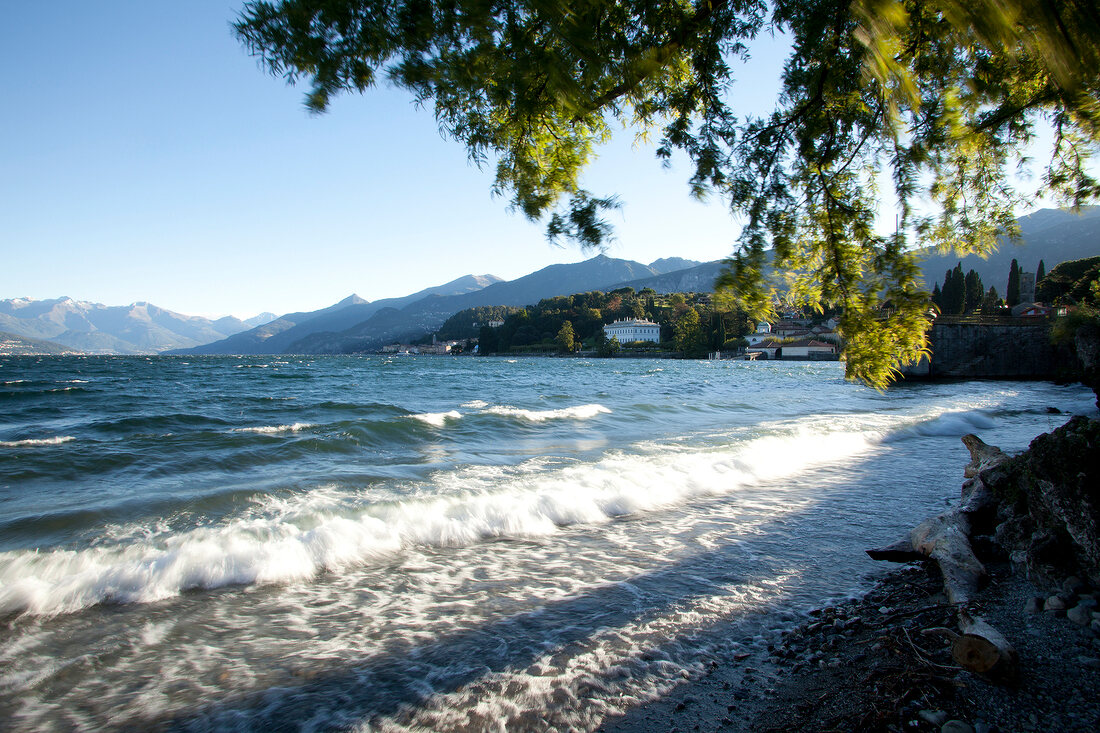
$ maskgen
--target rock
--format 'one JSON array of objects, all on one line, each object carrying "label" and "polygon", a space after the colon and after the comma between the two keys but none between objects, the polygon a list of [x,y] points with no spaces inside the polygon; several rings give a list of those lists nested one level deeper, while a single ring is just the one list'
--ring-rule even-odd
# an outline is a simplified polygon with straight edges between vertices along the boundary
[{"label": "rock", "polygon": [[1078,576],[1072,575],[1063,580],[1062,589],[1068,594],[1076,594],[1082,591],[1085,584]]},{"label": "rock", "polygon": [[1045,409],[1047,414],[1061,414],[1061,411],[1058,407],[1049,406]]},{"label": "rock", "polygon": [[1082,655],[1077,658],[1080,665],[1091,669],[1100,669],[1100,659]]},{"label": "rock", "polygon": [[1092,623],[1091,612],[1086,608],[1078,605],[1067,611],[1066,616],[1072,622],[1080,626],[1088,626]]},{"label": "rock", "polygon": [[1032,596],[1027,600],[1025,607],[1025,611],[1030,614],[1036,614],[1042,611],[1043,609],[1045,599],[1038,596]]},{"label": "rock", "polygon": [[938,727],[944,725],[947,721],[947,713],[943,711],[938,710],[922,709],[917,712],[918,717],[931,724]]},{"label": "rock", "polygon": [[1096,406],[1100,407],[1100,327],[1093,323],[1085,323],[1078,328],[1074,335],[1074,345],[1076,354],[1082,369],[1081,378],[1082,382],[1094,390],[1097,396]]},{"label": "rock", "polygon": [[949,720],[941,726],[941,733],[975,733],[974,728],[966,722],[958,720]]},{"label": "rock", "polygon": [[1056,595],[1052,595],[1045,600],[1044,607],[1044,611],[1064,611],[1066,608],[1066,604],[1063,598]]},{"label": "rock", "polygon": [[1026,452],[980,471],[977,477],[1000,502],[997,512],[995,536],[1017,565],[1020,559],[1031,579],[1050,582],[1056,575],[1075,574],[1080,583],[1085,575],[1095,584],[1100,584],[1100,421],[1077,415],[1060,428],[1035,438]]}]

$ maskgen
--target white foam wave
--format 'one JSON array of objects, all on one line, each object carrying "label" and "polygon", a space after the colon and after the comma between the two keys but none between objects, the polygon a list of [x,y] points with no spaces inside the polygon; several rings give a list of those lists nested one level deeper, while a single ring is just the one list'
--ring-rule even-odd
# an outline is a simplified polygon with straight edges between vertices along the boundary
[{"label": "white foam wave", "polygon": [[484,409],[483,413],[520,418],[535,422],[556,419],[589,419],[600,414],[612,413],[610,409],[599,404],[586,404],[572,407],[541,411],[531,410],[507,406],[495,406]]},{"label": "white foam wave", "polygon": [[[104,602],[149,602],[171,597],[189,589],[230,585],[302,582],[319,573],[375,561],[414,546],[459,547],[490,539],[546,536],[570,525],[604,523],[623,515],[669,508],[703,496],[722,494],[749,485],[790,475],[818,463],[845,459],[868,449],[872,444],[860,433],[822,433],[800,430],[714,449],[663,449],[637,453],[609,453],[596,462],[550,466],[538,459],[517,467],[472,467],[440,477],[463,485],[456,493],[378,503],[340,501],[336,506],[326,493],[257,504],[253,514],[177,534],[162,525],[131,533],[131,542],[73,550],[0,552],[0,613],[59,614]],[[782,506],[796,508],[811,498],[790,497]]]},{"label": "white foam wave", "polygon": [[234,429],[230,432],[243,432],[265,434],[271,434],[287,432],[297,432],[308,428],[315,427],[315,423],[295,423],[289,425],[267,426],[247,427]]},{"label": "white foam wave", "polygon": [[958,437],[980,430],[988,430],[995,426],[994,420],[981,410],[971,410],[967,411],[947,412],[929,419],[925,419],[904,428],[893,436],[895,438],[906,435],[915,435],[929,437],[943,436],[948,437]]},{"label": "white foam wave", "polygon": [[482,400],[475,399],[464,403],[462,403],[461,407],[472,409],[481,409],[489,406],[489,403]]},{"label": "white foam wave", "polygon": [[76,439],[72,436],[56,436],[51,438],[39,439],[28,439],[12,441],[0,441],[0,447],[23,447],[44,446],[57,445],[67,443]]},{"label": "white foam wave", "polygon": [[447,419],[458,419],[462,418],[462,414],[455,410],[438,413],[420,413],[407,416],[436,427],[443,427]]}]

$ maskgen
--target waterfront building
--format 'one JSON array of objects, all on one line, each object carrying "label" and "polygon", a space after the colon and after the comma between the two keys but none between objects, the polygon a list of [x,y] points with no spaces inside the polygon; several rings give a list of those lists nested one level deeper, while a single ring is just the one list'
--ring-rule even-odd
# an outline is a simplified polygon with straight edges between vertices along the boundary
[{"label": "waterfront building", "polygon": [[607,339],[615,338],[621,343],[629,343],[641,341],[660,343],[660,328],[659,324],[646,320],[632,319],[627,320],[621,319],[602,326]]}]

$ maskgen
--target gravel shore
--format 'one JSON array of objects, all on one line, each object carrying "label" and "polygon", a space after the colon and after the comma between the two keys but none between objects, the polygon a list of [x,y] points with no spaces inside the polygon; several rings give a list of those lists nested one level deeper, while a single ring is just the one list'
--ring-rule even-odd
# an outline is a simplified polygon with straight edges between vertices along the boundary
[{"label": "gravel shore", "polygon": [[[1052,608],[1059,605],[1088,607],[1096,591],[1073,580],[1063,587],[1038,588],[1004,564],[988,564],[990,582],[971,609],[1001,631],[1019,653],[1019,678],[1014,686],[997,685],[961,668],[952,659],[945,629],[955,629],[955,611],[943,595],[940,575],[935,566],[916,563],[890,573],[861,599],[815,611],[811,620],[792,630],[770,648],[768,659],[732,658],[713,663],[708,673],[680,686],[662,698],[629,711],[625,716],[605,721],[602,731],[624,733],[687,731],[938,731],[945,733],[1032,731],[1100,731],[1100,635],[1089,618]],[[1046,604],[1046,599],[1056,594],[1060,600]]]}]

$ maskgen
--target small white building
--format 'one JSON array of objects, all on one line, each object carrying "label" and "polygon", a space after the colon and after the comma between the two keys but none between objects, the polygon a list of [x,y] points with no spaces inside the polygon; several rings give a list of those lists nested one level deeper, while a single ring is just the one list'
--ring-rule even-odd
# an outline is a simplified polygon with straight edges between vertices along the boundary
[{"label": "small white building", "polygon": [[765,341],[772,340],[771,326],[768,322],[761,321],[757,326],[757,331],[747,337],[748,343],[751,348],[757,346]]},{"label": "small white building", "polygon": [[622,344],[640,341],[646,341],[654,343],[660,343],[660,325],[647,320],[629,319],[631,320],[617,320],[612,323],[602,326],[607,339],[615,338]]}]

